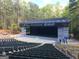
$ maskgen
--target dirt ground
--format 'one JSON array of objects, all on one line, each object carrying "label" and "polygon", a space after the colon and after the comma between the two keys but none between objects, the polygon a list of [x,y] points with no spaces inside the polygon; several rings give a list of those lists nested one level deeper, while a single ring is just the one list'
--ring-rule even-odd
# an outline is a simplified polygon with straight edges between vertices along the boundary
[{"label": "dirt ground", "polygon": [[17,34],[21,32],[17,31],[13,31],[5,29],[0,29],[0,35],[6,35],[13,34]]}]

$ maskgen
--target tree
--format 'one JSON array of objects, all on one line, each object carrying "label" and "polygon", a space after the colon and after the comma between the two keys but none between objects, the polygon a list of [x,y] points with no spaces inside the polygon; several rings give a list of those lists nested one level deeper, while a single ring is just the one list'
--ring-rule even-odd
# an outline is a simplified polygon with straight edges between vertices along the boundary
[{"label": "tree", "polygon": [[53,18],[53,5],[49,4],[44,7],[40,9],[40,13],[39,13],[41,18]]},{"label": "tree", "polygon": [[61,7],[58,3],[55,5],[49,4],[44,7],[40,9],[39,13],[41,18],[57,18],[62,17],[62,13],[63,9],[61,9]]},{"label": "tree", "polygon": [[2,0],[0,1],[1,3],[1,7],[0,5],[1,12],[0,16],[1,14],[1,18],[3,21],[3,28],[7,28],[8,22],[8,17],[9,19],[12,13],[12,8],[11,10],[12,5],[12,1],[10,0]]},{"label": "tree", "polygon": [[63,10],[62,17],[66,17],[69,18],[69,7],[67,5]]},{"label": "tree", "polygon": [[79,0],[76,1],[69,4],[69,17],[71,20],[71,31],[72,31],[77,27],[79,26],[79,11],[78,13],[79,9],[79,6],[78,8],[79,4]]},{"label": "tree", "polygon": [[31,19],[35,19],[38,18],[38,12],[39,8],[38,5],[35,4],[31,2],[28,3],[29,7],[29,15]]}]

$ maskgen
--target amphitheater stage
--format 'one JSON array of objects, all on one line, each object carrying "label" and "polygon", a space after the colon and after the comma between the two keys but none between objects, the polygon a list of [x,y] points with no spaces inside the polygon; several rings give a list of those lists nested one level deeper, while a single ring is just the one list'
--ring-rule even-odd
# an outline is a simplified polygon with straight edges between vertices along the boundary
[{"label": "amphitheater stage", "polygon": [[36,36],[28,35],[27,35],[20,34],[16,35],[14,39],[15,39],[19,41],[27,42],[32,43],[42,43],[55,44],[57,42],[57,38],[47,37]]}]

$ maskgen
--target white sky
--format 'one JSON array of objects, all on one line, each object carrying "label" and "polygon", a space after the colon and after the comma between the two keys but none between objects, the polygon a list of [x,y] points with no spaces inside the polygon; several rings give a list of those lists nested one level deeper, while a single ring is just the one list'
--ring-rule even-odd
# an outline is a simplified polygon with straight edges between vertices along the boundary
[{"label": "white sky", "polygon": [[61,3],[59,4],[64,7],[68,5],[69,4],[69,0],[24,0],[26,1],[30,1],[36,4],[40,7],[42,7],[48,4],[56,4],[57,2]]}]

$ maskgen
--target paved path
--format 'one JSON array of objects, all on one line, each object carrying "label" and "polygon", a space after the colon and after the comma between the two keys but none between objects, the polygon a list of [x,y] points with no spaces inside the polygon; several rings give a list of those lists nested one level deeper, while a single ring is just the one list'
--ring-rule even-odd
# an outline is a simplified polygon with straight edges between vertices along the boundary
[{"label": "paved path", "polygon": [[68,45],[77,46],[79,46],[79,41],[74,39],[70,39],[69,41],[68,39]]}]

